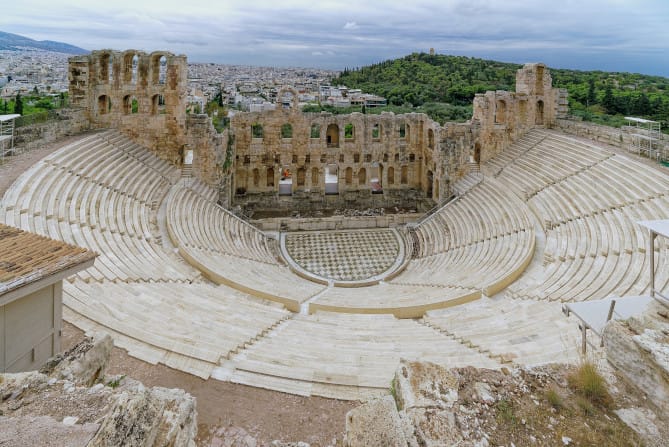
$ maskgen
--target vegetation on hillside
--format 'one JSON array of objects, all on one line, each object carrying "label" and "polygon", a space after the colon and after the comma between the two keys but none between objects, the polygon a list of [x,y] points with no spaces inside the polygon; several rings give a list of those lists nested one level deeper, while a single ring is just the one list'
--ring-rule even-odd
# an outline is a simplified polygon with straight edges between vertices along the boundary
[{"label": "vegetation on hillside", "polygon": [[46,119],[50,111],[61,108],[67,105],[67,93],[62,93],[51,95],[41,95],[36,89],[26,96],[19,93],[12,99],[0,99],[0,114],[12,114],[17,113],[23,115],[21,118],[17,119],[16,125],[19,126]]},{"label": "vegetation on hillside", "polygon": [[[488,90],[515,90],[515,72],[521,65],[461,56],[435,55],[415,53],[405,57],[351,70],[346,68],[337,78],[333,79],[333,84],[346,86],[387,97],[390,106],[402,106],[411,111],[431,104],[431,110],[423,110],[439,122],[455,119],[460,110],[455,107],[468,107],[471,111],[471,103],[476,93],[482,93]],[[569,91],[570,113],[586,120],[616,126],[624,123],[623,117],[627,115],[638,116],[662,122],[663,129],[669,129],[669,78],[629,73],[594,71],[584,71],[550,68],[554,86],[565,88]],[[449,110],[449,113],[433,114],[434,110]],[[447,109],[443,104],[448,104],[451,108]]]}]

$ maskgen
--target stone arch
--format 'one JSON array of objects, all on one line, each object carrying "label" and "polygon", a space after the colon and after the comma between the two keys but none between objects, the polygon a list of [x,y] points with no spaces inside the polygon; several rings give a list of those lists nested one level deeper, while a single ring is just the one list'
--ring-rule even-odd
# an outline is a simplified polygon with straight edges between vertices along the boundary
[{"label": "stone arch", "polygon": [[366,173],[366,169],[363,167],[359,169],[358,174],[358,185],[361,186],[365,185],[366,183],[367,176]]},{"label": "stone arch", "polygon": [[506,123],[506,108],[507,110],[506,101],[504,100],[500,99],[496,101],[495,115],[494,120],[496,124],[502,124]]},{"label": "stone arch", "polygon": [[165,84],[167,72],[167,59],[165,55],[161,53],[151,55],[152,84],[157,85],[161,85]]},{"label": "stone arch", "polygon": [[476,142],[474,146],[474,154],[473,156],[474,162],[479,163],[480,163],[481,157],[481,146],[479,142]]},{"label": "stone arch", "polygon": [[236,184],[235,193],[238,195],[242,195],[246,193],[247,185],[246,180],[247,182],[247,173],[246,169],[237,169],[236,176]]},{"label": "stone arch", "polygon": [[315,167],[313,167],[311,171],[311,186],[314,187],[318,187],[320,183],[319,178],[319,168]]},{"label": "stone arch", "polygon": [[345,171],[345,181],[346,185],[351,185],[352,183],[352,169],[351,167],[347,167]]},{"label": "stone arch", "polygon": [[254,139],[258,138],[262,139],[264,136],[264,131],[263,126],[259,123],[255,123],[251,125],[251,137]]},{"label": "stone arch", "polygon": [[345,140],[349,140],[354,141],[355,139],[355,127],[353,123],[346,123],[344,129],[344,136]]},{"label": "stone arch", "polygon": [[286,123],[281,126],[281,135],[280,135],[282,139],[288,139],[292,138],[293,134],[293,131],[292,126],[290,123]]},{"label": "stone arch", "polygon": [[390,185],[394,185],[395,181],[395,176],[394,167],[390,166],[387,171],[387,184]]},{"label": "stone arch", "polygon": [[165,113],[165,103],[163,95],[157,94],[152,96],[151,103],[151,114],[154,115],[158,114]]},{"label": "stone arch", "polygon": [[126,51],[123,56],[123,83],[128,84],[135,85],[137,82],[138,75],[139,55],[134,51]]},{"label": "stone arch", "polygon": [[432,129],[428,129],[428,148],[430,149],[434,149],[434,132]]},{"label": "stone arch", "polygon": [[408,167],[405,165],[401,167],[401,179],[400,183],[403,184],[407,184],[408,182]]},{"label": "stone arch", "polygon": [[335,123],[328,125],[326,132],[326,139],[327,147],[335,148],[339,147],[339,126]]},{"label": "stone arch", "polygon": [[399,131],[398,129],[399,134],[399,138],[404,139],[406,138],[407,134],[407,126],[405,123],[401,123],[399,126]]},{"label": "stone arch", "polygon": [[[299,95],[298,91],[294,88],[290,86],[283,86],[278,92],[276,98],[277,103],[280,103],[282,108],[287,109],[299,110]],[[284,101],[284,98],[289,92],[292,96],[290,102]]]},{"label": "stone arch", "polygon": [[274,168],[272,167],[268,167],[266,171],[266,186],[268,187],[272,187],[272,189],[275,185],[274,184]]},{"label": "stone arch", "polygon": [[97,111],[98,115],[103,115],[107,114],[111,111],[112,105],[110,97],[106,95],[101,95],[98,97],[97,104]]},{"label": "stone arch", "polygon": [[381,141],[382,128],[380,124],[378,123],[377,123],[372,126],[372,139],[377,141]]},{"label": "stone arch", "polygon": [[535,124],[538,125],[543,125],[544,123],[544,103],[542,100],[538,100],[536,104]]},{"label": "stone arch", "polygon": [[310,134],[310,138],[314,138],[319,139],[320,137],[321,128],[320,124],[316,123],[314,123],[311,125]]},{"label": "stone arch", "polygon": [[297,185],[298,187],[306,185],[305,184],[305,178],[306,174],[304,166],[297,169]]}]

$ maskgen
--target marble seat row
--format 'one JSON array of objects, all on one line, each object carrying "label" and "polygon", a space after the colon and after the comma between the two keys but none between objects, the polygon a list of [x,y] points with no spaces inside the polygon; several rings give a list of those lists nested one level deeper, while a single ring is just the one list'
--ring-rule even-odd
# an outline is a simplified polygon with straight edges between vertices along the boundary
[{"label": "marble seat row", "polygon": [[579,359],[579,332],[576,324],[564,318],[561,312],[561,304],[555,303],[515,300],[487,300],[481,300],[458,307],[428,312],[423,318],[424,322],[451,335],[463,343],[472,345],[503,362],[511,362],[528,365],[536,365],[555,362],[576,363]]},{"label": "marble seat row", "polygon": [[494,179],[487,179],[474,187],[466,194],[443,207],[417,226],[415,230],[420,246],[417,257],[429,256],[452,249],[483,241],[500,236],[508,235],[534,227],[534,220],[528,207],[516,197],[512,195],[504,194],[500,185]]},{"label": "marble seat row", "polygon": [[433,329],[412,320],[401,320],[389,315],[351,315],[323,312],[310,315],[296,315],[292,318],[284,321],[268,336],[251,345],[227,362],[229,378],[234,382],[263,387],[268,383],[272,383],[272,388],[303,395],[317,394],[333,397],[361,398],[360,393],[342,397],[341,387],[349,387],[351,393],[370,392],[386,392],[400,359],[417,359],[455,366],[473,365],[479,367],[495,368],[500,366],[497,362]]},{"label": "marble seat row", "polygon": [[522,274],[534,255],[535,239],[534,229],[529,229],[506,235],[496,237],[449,250],[445,252],[412,260],[401,274],[391,281],[396,284],[461,287],[480,290],[489,296],[499,292],[511,283]]},{"label": "marble seat row", "polygon": [[176,187],[171,190],[166,199],[167,221],[167,228],[175,246],[186,246],[239,257],[272,264],[278,264],[270,247],[270,241],[262,232],[233,215],[228,211],[187,188]]},{"label": "marble seat row", "polygon": [[[83,279],[101,281],[191,281],[200,275],[197,271],[172,254],[164,250],[156,236],[155,212],[150,204],[153,196],[162,197],[170,185],[153,170],[142,168],[142,164],[118,154],[100,134],[86,137],[51,154],[20,176],[12,190],[3,198],[3,222],[71,243],[90,248],[100,254],[95,266],[79,274]],[[104,170],[94,163],[97,156],[99,164],[107,165]],[[100,161],[111,158],[115,162]]]},{"label": "marble seat row", "polygon": [[162,363],[207,378],[220,361],[241,349],[290,316],[289,312],[282,308],[261,303],[231,288],[206,284],[131,284],[104,282],[100,283],[85,283],[79,280],[64,282],[63,297],[68,317],[72,318],[86,331],[106,330],[114,335],[116,345],[127,350],[130,354],[150,363]]}]

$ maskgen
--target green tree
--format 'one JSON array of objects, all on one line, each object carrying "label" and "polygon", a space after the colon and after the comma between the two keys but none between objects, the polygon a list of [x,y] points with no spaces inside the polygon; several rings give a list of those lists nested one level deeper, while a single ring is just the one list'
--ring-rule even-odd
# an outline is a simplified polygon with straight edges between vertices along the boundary
[{"label": "green tree", "polygon": [[593,105],[596,103],[596,99],[595,82],[593,78],[592,77],[588,79],[588,81],[587,106]]},{"label": "green tree", "polygon": [[19,92],[17,95],[15,99],[14,108],[14,113],[17,114],[23,114],[23,101]]},{"label": "green tree", "polygon": [[604,96],[602,101],[602,105],[608,114],[615,114],[617,110],[616,109],[616,102],[614,97],[612,88],[610,84],[606,84]]}]

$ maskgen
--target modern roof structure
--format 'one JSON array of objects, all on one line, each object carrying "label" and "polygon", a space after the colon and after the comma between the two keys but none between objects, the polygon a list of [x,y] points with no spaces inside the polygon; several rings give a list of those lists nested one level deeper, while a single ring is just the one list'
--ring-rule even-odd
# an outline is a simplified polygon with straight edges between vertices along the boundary
[{"label": "modern roof structure", "polygon": [[0,223],[0,305],[8,303],[18,296],[16,292],[27,286],[34,286],[47,281],[51,283],[69,276],[78,271],[92,266],[97,254],[92,251],[71,245],[9,226]]}]

